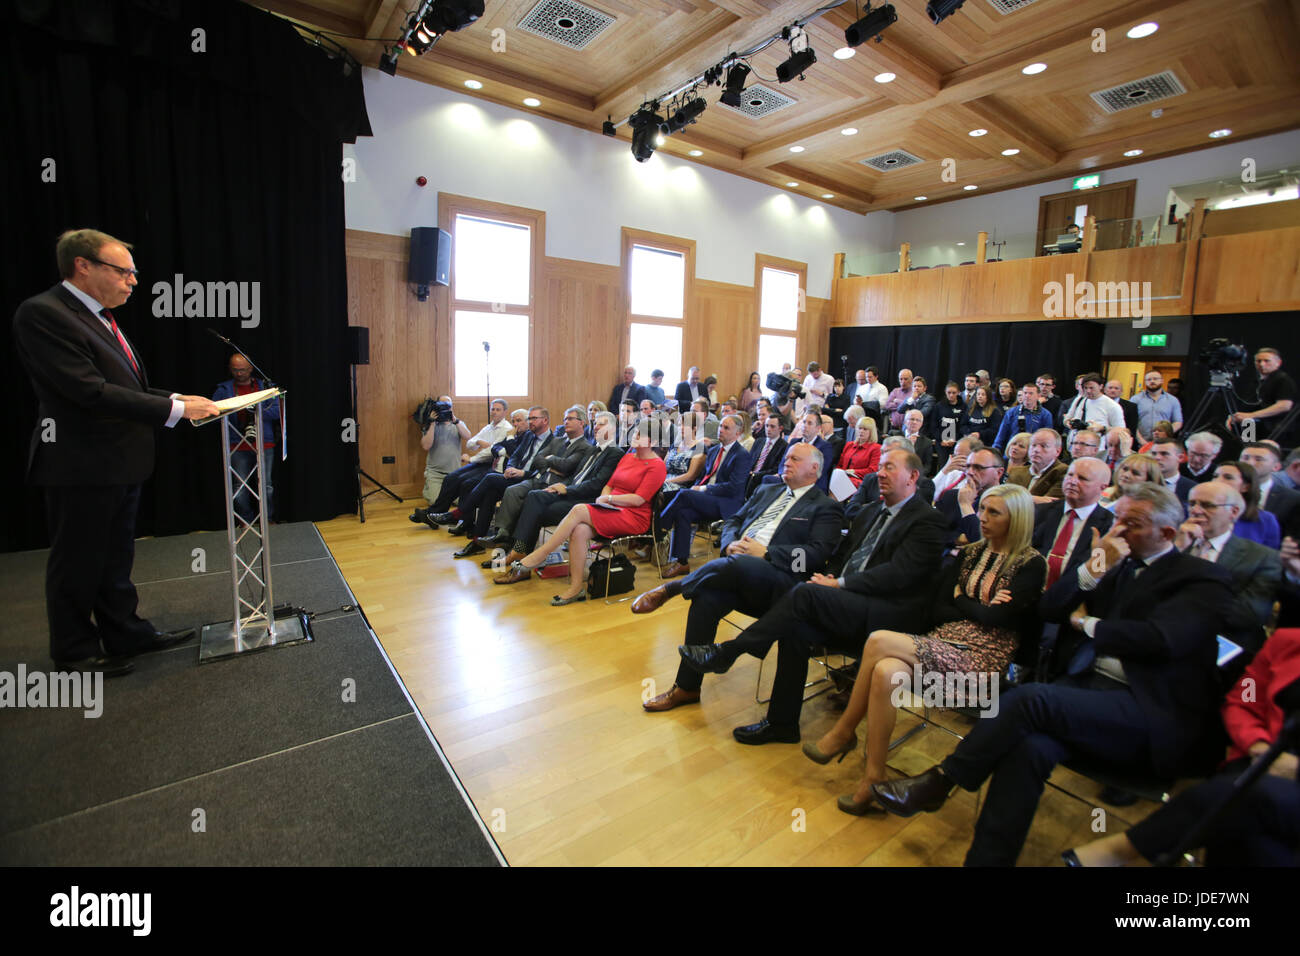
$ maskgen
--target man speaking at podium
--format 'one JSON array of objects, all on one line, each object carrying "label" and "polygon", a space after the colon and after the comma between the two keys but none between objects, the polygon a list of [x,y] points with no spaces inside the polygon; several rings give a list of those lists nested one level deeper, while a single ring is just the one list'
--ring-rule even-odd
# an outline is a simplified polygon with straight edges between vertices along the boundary
[{"label": "man speaking at podium", "polygon": [[45,582],[51,657],[60,669],[102,672],[107,678],[131,672],[132,656],[169,647],[195,635],[193,629],[166,635],[136,615],[138,599],[131,577],[136,517],[142,482],[153,472],[155,428],[219,414],[210,399],[151,388],[142,359],[119,328],[111,310],[126,303],[138,281],[129,245],[93,229],[66,231],[56,243],[56,257],[62,282],[20,304],[12,322],[17,353],[31,380],[40,406],[27,467],[28,480],[45,488],[50,551]]}]

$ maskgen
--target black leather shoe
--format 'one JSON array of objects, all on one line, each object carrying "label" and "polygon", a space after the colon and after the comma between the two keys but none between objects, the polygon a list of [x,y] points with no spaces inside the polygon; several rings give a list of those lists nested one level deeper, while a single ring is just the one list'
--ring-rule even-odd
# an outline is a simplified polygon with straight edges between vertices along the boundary
[{"label": "black leather shoe", "polygon": [[471,530],[467,522],[461,521],[447,528],[447,530],[450,535],[457,536],[465,535]]},{"label": "black leather shoe", "polygon": [[485,553],[486,549],[483,545],[471,539],[464,547],[454,553],[454,558],[462,558],[471,557],[480,554]]},{"label": "black leather shoe", "polygon": [[69,661],[54,661],[55,666],[58,671],[72,671],[84,673],[102,673],[105,678],[109,678],[121,676],[131,673],[135,668],[134,663],[128,659],[120,657],[97,656]]},{"label": "black leather shoe", "polygon": [[124,656],[135,656],[167,649],[185,642],[195,637],[197,633],[197,628],[190,628],[169,632],[155,631],[152,637]]},{"label": "black leather shoe", "polygon": [[725,645],[711,644],[709,645],[681,645],[678,649],[679,654],[688,666],[701,673],[710,673],[721,674],[727,672],[734,663],[734,658],[724,650]]},{"label": "black leather shoe", "polygon": [[733,729],[733,736],[740,743],[750,745],[760,745],[774,742],[785,743],[800,743],[800,732],[797,726],[790,727],[771,724],[766,718],[757,723],[740,727]]},{"label": "black leather shoe", "polygon": [[495,545],[503,545],[512,544],[514,540],[512,534],[504,531],[497,531],[496,533],[477,539],[480,543],[486,546]]},{"label": "black leather shoe", "polygon": [[892,814],[908,818],[919,812],[934,812],[941,808],[955,786],[940,770],[937,765],[921,775],[897,780],[887,781],[873,785],[872,790],[878,803]]},{"label": "black leather shoe", "polygon": [[421,508],[416,508],[408,518],[412,523],[426,523],[428,514],[427,509]]},{"label": "black leather shoe", "polygon": [[430,523],[436,525],[451,525],[456,523],[458,519],[452,512],[446,512],[434,513],[430,511],[426,520]]}]

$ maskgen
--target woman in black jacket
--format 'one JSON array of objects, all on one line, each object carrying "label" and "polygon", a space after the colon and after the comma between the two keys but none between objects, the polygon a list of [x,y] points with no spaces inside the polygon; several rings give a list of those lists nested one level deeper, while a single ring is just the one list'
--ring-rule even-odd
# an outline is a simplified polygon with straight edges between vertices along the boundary
[{"label": "woman in black jacket", "polygon": [[993,400],[991,389],[987,386],[979,386],[976,390],[974,400],[967,415],[968,429],[963,435],[978,434],[986,447],[993,446],[1004,412]]},{"label": "woman in black jacket", "polygon": [[910,687],[933,688],[936,678],[946,689],[941,707],[973,706],[978,703],[956,689],[996,688],[1001,675],[1037,624],[1037,607],[1047,572],[1046,562],[1031,546],[1034,512],[1032,497],[1020,486],[1004,484],[985,490],[980,503],[981,539],[962,548],[959,559],[942,571],[928,632],[912,634],[885,630],[872,631],[866,642],[850,701],[836,725],[816,743],[805,743],[804,753],[821,764],[857,749],[857,723],[867,717],[866,769],[855,794],[839,798],[839,809],[855,815],[884,811],[873,803],[871,785],[885,781],[885,762],[898,708],[909,696],[902,692]]}]

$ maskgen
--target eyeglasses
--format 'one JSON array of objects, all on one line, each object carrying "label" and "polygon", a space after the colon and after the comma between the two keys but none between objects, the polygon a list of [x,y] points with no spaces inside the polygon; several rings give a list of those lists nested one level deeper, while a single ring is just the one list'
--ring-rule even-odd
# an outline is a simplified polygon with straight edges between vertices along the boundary
[{"label": "eyeglasses", "polygon": [[977,464],[972,463],[967,466],[969,470],[981,472],[987,470],[997,470],[998,466],[994,466]]},{"label": "eyeglasses", "polygon": [[1231,506],[1225,503],[1214,503],[1196,500],[1190,500],[1188,504],[1190,508],[1198,506],[1204,509],[1215,509]]},{"label": "eyeglasses", "polygon": [[124,278],[130,277],[138,279],[140,273],[135,269],[118,266],[98,259],[93,257],[85,257],[88,261],[113,269]]}]

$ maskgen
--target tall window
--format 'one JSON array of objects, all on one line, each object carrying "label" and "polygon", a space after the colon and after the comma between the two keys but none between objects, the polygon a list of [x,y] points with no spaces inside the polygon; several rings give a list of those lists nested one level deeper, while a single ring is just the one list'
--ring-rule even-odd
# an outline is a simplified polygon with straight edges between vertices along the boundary
[{"label": "tall window", "polygon": [[489,387],[493,396],[529,396],[530,388],[531,330],[539,220],[528,211],[442,196],[451,209],[443,214],[452,236],[451,308],[452,312],[452,392],[457,396],[474,397],[487,395]]},{"label": "tall window", "polygon": [[647,383],[654,368],[664,371],[665,388],[670,391],[674,383],[681,380],[683,331],[694,271],[694,243],[688,240],[642,232],[624,228],[623,233],[623,261],[628,307],[628,362],[637,369],[638,381]]},{"label": "tall window", "polygon": [[805,264],[763,255],[757,255],[755,283],[758,298],[759,334],[757,369],[764,381],[769,373],[780,371],[784,364],[797,365],[799,327],[804,307],[807,268]]}]

